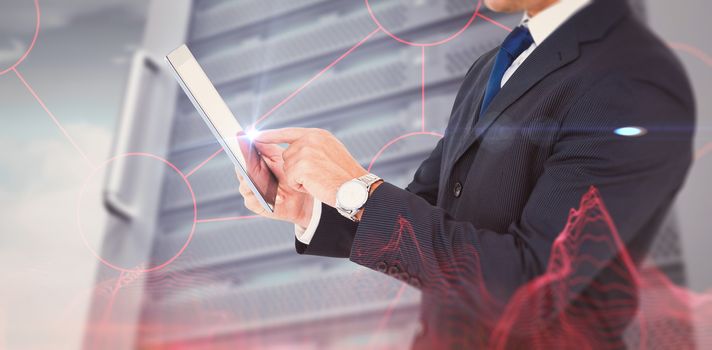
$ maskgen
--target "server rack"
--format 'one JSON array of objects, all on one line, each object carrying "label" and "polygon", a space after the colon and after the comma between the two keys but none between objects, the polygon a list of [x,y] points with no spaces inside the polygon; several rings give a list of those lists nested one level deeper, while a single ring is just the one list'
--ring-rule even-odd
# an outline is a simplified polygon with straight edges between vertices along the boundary
[{"label": "server rack", "polygon": [[[466,70],[477,57],[500,43],[507,32],[479,18],[452,41],[424,49],[402,44],[380,31],[307,86],[308,81],[377,28],[363,1],[351,0],[177,0],[153,0],[144,46],[135,61],[114,152],[151,152],[165,158],[188,176],[197,206],[198,223],[192,236],[194,202],[181,176],[154,162],[134,160],[112,165],[106,184],[106,206],[112,214],[101,255],[124,266],[145,270],[172,261],[162,269],[146,273],[116,270],[101,265],[99,280],[110,282],[94,300],[85,346],[157,348],[179,344],[193,348],[235,347],[254,348],[407,348],[418,323],[419,292],[392,279],[342,260],[295,255],[292,225],[248,217],[239,195],[233,167],[223,153],[211,158],[220,147],[189,102],[168,80],[159,58],[185,40],[240,121],[247,125],[267,115],[260,128],[294,126],[326,128],[336,134],[364,166],[373,165],[373,172],[398,185],[406,186],[417,166],[432,149],[445,128],[454,96]],[[470,20],[477,5],[475,0],[434,0],[426,1],[371,1],[373,12],[388,30],[408,40],[426,43],[450,36]],[[679,248],[670,250],[671,243],[660,243],[656,247],[673,267],[680,263]],[[482,7],[482,14],[514,27],[521,16],[493,14]],[[422,94],[421,59],[425,57],[425,98]],[[121,342],[101,342],[106,337],[122,337]],[[299,93],[282,104],[297,89]]]}]

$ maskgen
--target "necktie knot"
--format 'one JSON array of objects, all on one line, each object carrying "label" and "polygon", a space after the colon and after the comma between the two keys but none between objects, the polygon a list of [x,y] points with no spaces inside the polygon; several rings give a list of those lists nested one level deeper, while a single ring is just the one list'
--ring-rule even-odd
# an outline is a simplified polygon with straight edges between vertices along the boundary
[{"label": "necktie knot", "polygon": [[509,34],[501,45],[501,49],[507,52],[513,59],[519,56],[528,48],[534,43],[533,39],[527,27],[523,26],[518,26]]}]

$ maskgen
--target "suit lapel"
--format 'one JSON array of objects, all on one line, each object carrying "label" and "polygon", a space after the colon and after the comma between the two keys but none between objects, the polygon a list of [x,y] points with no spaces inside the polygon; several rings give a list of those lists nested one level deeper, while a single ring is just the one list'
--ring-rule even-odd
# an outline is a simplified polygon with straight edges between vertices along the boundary
[{"label": "suit lapel", "polygon": [[[504,111],[540,81],[553,72],[573,61],[579,56],[578,42],[573,31],[558,31],[538,47],[533,52],[494,98],[484,115],[480,115],[471,131],[465,137],[453,160],[453,166],[462,156],[489,128],[501,115]],[[483,90],[478,96],[478,100],[472,106],[478,106],[481,102],[484,92]],[[480,112],[477,108],[475,113]]]}]

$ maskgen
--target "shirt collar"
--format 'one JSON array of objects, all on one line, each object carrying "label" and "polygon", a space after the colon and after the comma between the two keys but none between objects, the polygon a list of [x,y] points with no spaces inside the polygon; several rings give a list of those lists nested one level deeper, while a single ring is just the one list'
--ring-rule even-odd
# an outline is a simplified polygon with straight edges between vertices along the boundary
[{"label": "shirt collar", "polygon": [[532,18],[525,12],[521,24],[527,26],[531,34],[535,44],[538,46],[560,26],[576,13],[587,5],[590,4],[591,0],[560,0],[537,14]]}]

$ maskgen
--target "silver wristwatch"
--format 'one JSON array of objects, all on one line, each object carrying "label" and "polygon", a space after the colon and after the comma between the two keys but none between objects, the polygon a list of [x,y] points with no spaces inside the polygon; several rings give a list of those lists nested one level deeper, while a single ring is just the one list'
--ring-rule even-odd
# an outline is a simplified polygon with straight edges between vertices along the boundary
[{"label": "silver wristwatch", "polygon": [[345,217],[353,221],[356,221],[356,215],[363,207],[368,199],[370,191],[370,187],[375,183],[381,180],[381,178],[372,174],[368,174],[349,181],[341,185],[337,191],[336,200],[336,208],[339,213]]}]

